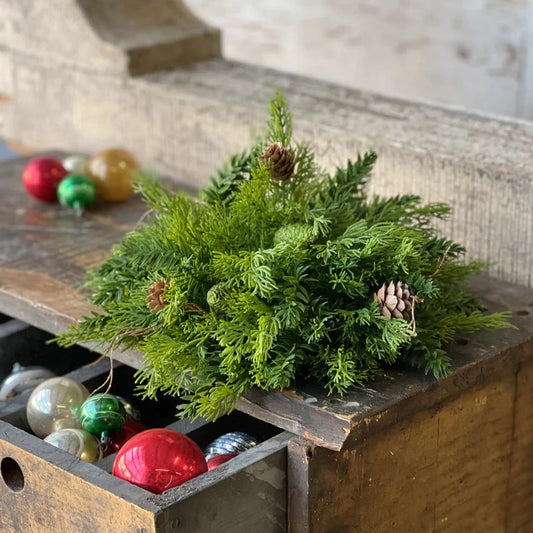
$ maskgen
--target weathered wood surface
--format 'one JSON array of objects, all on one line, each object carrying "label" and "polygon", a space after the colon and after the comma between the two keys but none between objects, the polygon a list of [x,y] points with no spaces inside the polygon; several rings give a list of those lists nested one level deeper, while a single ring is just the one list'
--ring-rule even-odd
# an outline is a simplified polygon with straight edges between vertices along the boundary
[{"label": "weathered wood surface", "polygon": [[151,499],[164,507],[166,511],[156,518],[156,525],[163,531],[173,531],[172,526],[178,531],[191,532],[214,531],[224,533],[240,532],[245,533],[277,533],[287,530],[287,445],[294,436],[286,431],[246,451],[208,473]]},{"label": "weathered wood surface", "polygon": [[[238,402],[238,409],[310,440],[327,448],[339,450],[346,444],[414,412],[434,405],[491,379],[505,368],[531,359],[533,342],[533,290],[487,279],[479,279],[475,290],[483,295],[491,309],[511,309],[514,313],[514,321],[520,329],[495,332],[484,332],[466,337],[450,347],[455,369],[450,377],[439,382],[419,371],[401,368],[392,370],[365,389],[353,389],[345,398],[327,397],[319,387],[307,384],[295,390],[266,393],[253,390]],[[115,206],[100,205],[87,212],[84,218],[77,218],[71,211],[52,204],[41,204],[25,194],[19,182],[20,171],[24,163],[22,159],[5,162],[0,168],[0,182],[8,200],[0,205],[0,226],[2,233],[0,244],[0,311],[55,333],[63,330],[90,310],[86,295],[80,291],[86,268],[98,263],[125,231],[135,224],[143,212],[143,207],[136,198]],[[136,368],[142,365],[142,356],[135,352],[114,352],[114,358]]]},{"label": "weathered wood surface", "polygon": [[[330,169],[360,151],[372,148],[380,155],[371,190],[384,194],[418,193],[427,201],[446,201],[454,207],[455,215],[446,228],[448,235],[466,245],[472,256],[491,262],[490,274],[504,280],[533,287],[533,194],[532,165],[533,124],[401,101],[261,68],[215,59],[184,68],[167,70],[137,77],[127,77],[125,54],[104,39],[107,34],[119,35],[122,30],[106,13],[121,2],[54,0],[42,6],[38,0],[19,2],[0,0],[0,69],[0,135],[40,149],[62,148],[71,151],[91,152],[117,144],[132,150],[146,167],[201,186],[228,155],[244,149],[265,122],[267,102],[277,87],[287,93],[294,116],[296,138],[310,140],[321,164]],[[133,17],[127,31],[145,33],[143,17]],[[173,55],[164,47],[156,53],[160,62]],[[139,10],[145,2],[130,0]],[[150,15],[145,22],[150,25],[157,15]],[[72,14],[72,20],[65,24],[66,14]],[[168,0],[157,2],[168,7]],[[62,5],[61,16],[54,17]],[[35,31],[36,26],[48,31]]]},{"label": "weathered wood surface", "polygon": [[[533,364],[531,360],[503,368],[490,383],[470,387],[457,397],[411,415],[399,417],[395,424],[353,443],[341,452],[334,452],[295,441],[289,447],[289,464],[295,473],[289,473],[289,494],[294,494],[290,505],[289,526],[291,531],[318,533],[362,532],[387,533],[392,531],[468,533],[525,533],[533,530],[533,426],[532,422]],[[307,487],[307,497],[302,498],[298,491],[299,486]]]}]

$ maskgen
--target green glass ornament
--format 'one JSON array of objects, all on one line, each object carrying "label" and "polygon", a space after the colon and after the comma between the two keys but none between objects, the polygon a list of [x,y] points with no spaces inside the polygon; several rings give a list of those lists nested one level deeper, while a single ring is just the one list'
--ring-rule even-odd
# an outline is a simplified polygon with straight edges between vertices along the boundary
[{"label": "green glass ornament", "polygon": [[122,403],[117,397],[111,394],[99,394],[91,395],[81,406],[80,417],[81,424],[84,429],[93,435],[105,437],[111,432],[122,428],[126,421],[126,412]]},{"label": "green glass ornament", "polygon": [[81,212],[95,201],[96,197],[96,188],[92,180],[89,176],[82,174],[69,174],[60,181],[57,191],[57,195],[61,205],[72,208],[79,212]]}]

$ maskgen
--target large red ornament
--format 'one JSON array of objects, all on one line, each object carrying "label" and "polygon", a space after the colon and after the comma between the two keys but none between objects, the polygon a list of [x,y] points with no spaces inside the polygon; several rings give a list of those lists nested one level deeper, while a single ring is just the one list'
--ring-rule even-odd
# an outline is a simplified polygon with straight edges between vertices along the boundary
[{"label": "large red ornament", "polygon": [[106,456],[119,451],[127,441],[135,435],[143,431],[149,429],[141,423],[129,418],[128,418],[122,428],[111,435],[109,443],[105,452]]},{"label": "large red ornament", "polygon": [[48,157],[39,157],[30,161],[23,170],[22,177],[23,184],[28,193],[41,201],[52,202],[57,200],[57,190],[59,183],[67,173],[61,162],[56,159]]},{"label": "large red ornament", "polygon": [[179,485],[207,471],[207,464],[201,449],[188,437],[178,432],[166,429],[149,429],[134,436],[120,449],[115,459],[112,471],[113,475],[130,482],[154,493],[159,494],[171,488]]},{"label": "large red ornament", "polygon": [[235,454],[227,453],[225,454],[216,455],[207,461],[207,465],[208,471],[210,471],[215,468],[237,456]]}]

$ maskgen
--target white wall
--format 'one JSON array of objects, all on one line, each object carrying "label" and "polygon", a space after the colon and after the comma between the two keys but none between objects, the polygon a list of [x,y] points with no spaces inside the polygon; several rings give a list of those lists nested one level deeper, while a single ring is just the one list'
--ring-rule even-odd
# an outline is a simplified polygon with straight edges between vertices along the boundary
[{"label": "white wall", "polygon": [[533,0],[338,0],[186,0],[187,4],[204,20],[222,29],[225,57],[329,80],[345,85],[409,99],[435,101],[489,112],[533,119]]}]

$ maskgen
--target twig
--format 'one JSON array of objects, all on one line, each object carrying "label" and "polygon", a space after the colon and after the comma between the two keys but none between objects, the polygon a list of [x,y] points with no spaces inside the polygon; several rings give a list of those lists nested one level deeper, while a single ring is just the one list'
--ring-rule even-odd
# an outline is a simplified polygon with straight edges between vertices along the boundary
[{"label": "twig", "polygon": [[207,314],[206,313],[206,311],[202,308],[196,304],[192,303],[186,303],[184,306],[185,311],[189,313]]},{"label": "twig", "polygon": [[431,278],[435,276],[439,273],[442,266],[449,252],[454,245],[457,244],[455,241],[452,241],[445,251],[443,255],[440,260],[434,273],[429,276],[429,278]]}]

